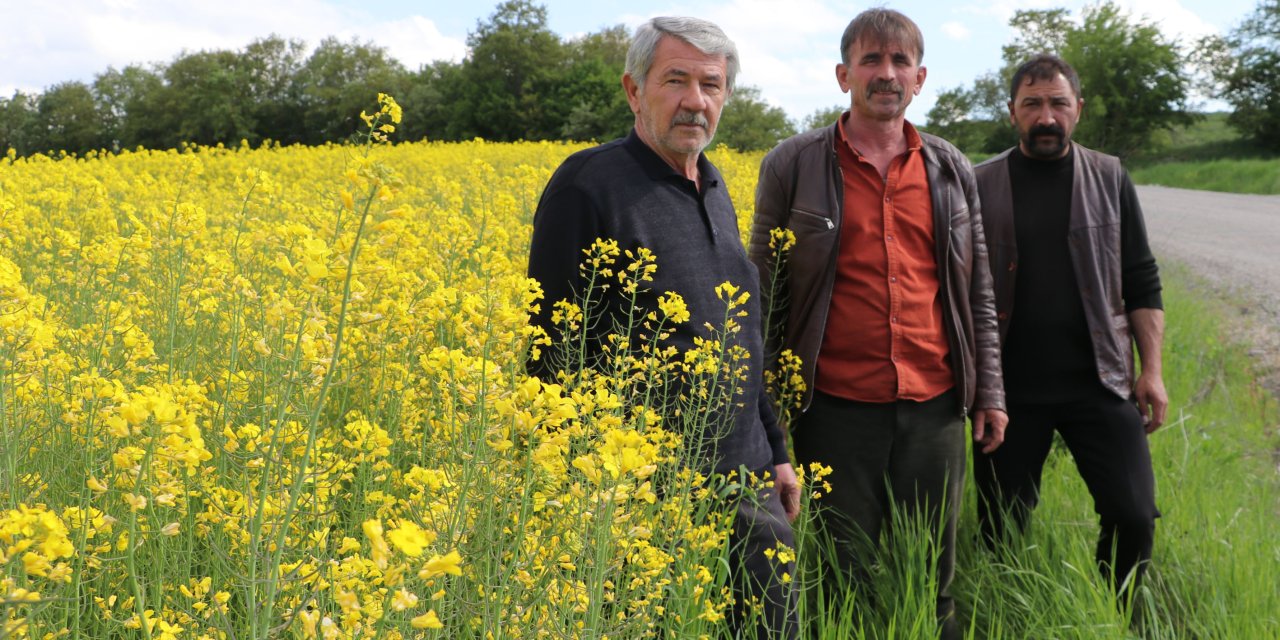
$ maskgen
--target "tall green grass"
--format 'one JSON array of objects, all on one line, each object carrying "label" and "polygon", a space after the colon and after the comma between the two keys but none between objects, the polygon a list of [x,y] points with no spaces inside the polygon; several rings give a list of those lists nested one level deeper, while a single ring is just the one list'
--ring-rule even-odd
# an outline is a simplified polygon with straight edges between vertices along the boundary
[{"label": "tall green grass", "polygon": [[1280,159],[1224,159],[1202,161],[1169,162],[1139,167],[1132,170],[1131,175],[1135,183],[1223,192],[1273,195],[1280,194]]},{"label": "tall green grass", "polygon": [[[1165,304],[1167,324],[1164,366],[1171,404],[1168,423],[1151,437],[1160,517],[1152,567],[1132,602],[1119,602],[1097,572],[1093,557],[1098,528],[1090,497],[1065,447],[1056,447],[1045,469],[1042,499],[1026,535],[1015,542],[1015,552],[995,557],[980,544],[972,488],[967,489],[961,520],[957,575],[953,589],[962,626],[969,638],[1156,638],[1280,638],[1280,537],[1276,533],[1280,504],[1280,439],[1277,401],[1257,385],[1246,347],[1224,338],[1222,305],[1184,269],[1174,264],[1165,269]],[[924,638],[934,627],[930,538],[917,532],[912,540],[895,539],[891,556],[875,575],[876,605],[871,612],[858,595],[816,612],[806,611],[815,638]]]},{"label": "tall green grass", "polygon": [[[1275,532],[1280,505],[1280,481],[1275,462],[1279,449],[1276,401],[1257,385],[1245,346],[1224,339],[1222,306],[1186,270],[1175,265],[1165,271],[1167,324],[1164,365],[1171,406],[1168,423],[1150,438],[1161,511],[1150,578],[1135,596],[1139,635],[1148,638],[1280,638],[1280,539]],[[961,599],[979,637],[1127,638],[1135,633],[1094,568],[1093,549],[1098,523],[1088,494],[1065,450],[1058,447],[1046,470],[1043,499],[1019,555],[998,564],[970,538],[961,553]],[[963,530],[972,536],[977,522],[970,507],[962,522]]]},{"label": "tall green grass", "polygon": [[1280,194],[1280,157],[1275,149],[1265,148],[1245,138],[1229,124],[1227,113],[1207,113],[1189,125],[1157,133],[1148,148],[1126,161],[1135,183],[1222,192],[1264,194]]}]

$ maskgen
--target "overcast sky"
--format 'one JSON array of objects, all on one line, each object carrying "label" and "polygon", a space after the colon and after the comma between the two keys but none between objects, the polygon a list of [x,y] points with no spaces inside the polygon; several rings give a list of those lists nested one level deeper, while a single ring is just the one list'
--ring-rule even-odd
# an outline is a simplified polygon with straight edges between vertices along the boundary
[{"label": "overcast sky", "polygon": [[[55,2],[0,0],[0,14],[10,26],[0,41],[0,96],[10,96],[15,90],[36,91],[70,79],[88,82],[110,66],[169,61],[183,51],[241,48],[252,40],[272,34],[301,39],[313,48],[324,36],[370,41],[385,48],[411,70],[436,59],[463,59],[467,34],[493,13],[498,0],[226,0],[191,2],[179,0],[62,0]],[[843,27],[857,12],[880,3],[821,0],[695,0],[646,2],[611,0],[546,0],[550,28],[565,38],[621,23],[631,28],[654,15],[692,15],[715,21],[737,42],[742,60],[740,82],[760,87],[765,98],[798,119],[817,109],[847,103],[833,76]],[[1014,37],[1007,24],[1016,9],[1064,7],[1078,17],[1083,0],[907,0],[882,4],[900,10],[919,23],[924,34],[928,75],[923,91],[908,111],[909,119],[922,123],[939,90],[970,83],[975,77],[1000,65],[1000,47]],[[1157,22],[1167,35],[1189,41],[1202,34],[1229,31],[1256,7],[1259,0],[1118,0],[1119,6]]]}]

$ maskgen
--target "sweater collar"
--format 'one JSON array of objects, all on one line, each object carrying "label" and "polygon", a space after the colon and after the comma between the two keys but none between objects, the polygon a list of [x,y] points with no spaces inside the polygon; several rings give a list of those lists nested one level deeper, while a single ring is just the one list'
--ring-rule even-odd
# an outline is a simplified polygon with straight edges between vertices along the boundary
[{"label": "sweater collar", "polygon": [[[624,140],[623,145],[653,181],[668,180],[676,180],[684,183],[693,184],[685,176],[675,170],[641,139],[634,127]],[[714,166],[706,157],[704,153],[700,153],[698,159],[698,169],[703,189],[713,188],[719,186],[721,178],[719,173]]]}]

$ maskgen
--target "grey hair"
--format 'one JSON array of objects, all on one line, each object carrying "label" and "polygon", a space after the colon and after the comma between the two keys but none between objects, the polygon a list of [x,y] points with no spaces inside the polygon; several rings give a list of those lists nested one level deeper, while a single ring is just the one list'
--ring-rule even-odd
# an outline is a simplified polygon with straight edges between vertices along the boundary
[{"label": "grey hair", "polygon": [[704,54],[714,56],[724,56],[726,60],[726,88],[731,94],[740,65],[736,46],[716,24],[702,19],[690,17],[656,17],[637,27],[627,54],[625,71],[642,88],[653,61],[658,44],[663,36],[671,36],[693,46]]}]

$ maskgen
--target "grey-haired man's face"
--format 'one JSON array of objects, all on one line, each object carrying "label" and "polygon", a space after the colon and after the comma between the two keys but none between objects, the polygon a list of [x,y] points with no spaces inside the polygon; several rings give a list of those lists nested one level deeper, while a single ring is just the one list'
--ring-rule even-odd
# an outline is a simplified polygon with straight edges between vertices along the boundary
[{"label": "grey-haired man's face", "polygon": [[682,158],[700,153],[712,140],[725,102],[728,97],[727,62],[723,55],[709,55],[678,38],[663,35],[656,48],[653,62],[642,86],[628,76],[624,79],[628,100],[637,118],[637,126],[641,138],[663,157],[673,156]]}]

